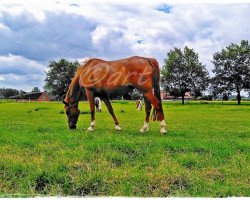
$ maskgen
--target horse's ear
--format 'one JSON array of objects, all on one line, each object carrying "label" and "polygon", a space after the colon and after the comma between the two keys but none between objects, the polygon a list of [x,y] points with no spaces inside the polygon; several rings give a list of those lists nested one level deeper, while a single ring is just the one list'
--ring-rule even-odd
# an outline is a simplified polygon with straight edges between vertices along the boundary
[{"label": "horse's ear", "polygon": [[69,106],[68,101],[67,103],[64,99],[62,102],[67,106]]}]

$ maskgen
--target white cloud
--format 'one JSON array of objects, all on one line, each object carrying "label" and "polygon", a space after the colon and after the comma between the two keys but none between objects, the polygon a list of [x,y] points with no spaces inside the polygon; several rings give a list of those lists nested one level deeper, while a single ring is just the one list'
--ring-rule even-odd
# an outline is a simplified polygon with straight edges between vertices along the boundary
[{"label": "white cloud", "polygon": [[37,86],[40,89],[42,89],[44,85],[44,83],[43,81],[45,77],[44,74],[30,74],[22,75],[10,73],[8,74],[0,74],[0,88],[4,87],[9,88],[14,88],[20,90],[31,91],[32,89],[33,88]]},{"label": "white cloud", "polygon": [[21,56],[18,56],[10,54],[6,56],[0,56],[0,74],[6,74],[13,73],[20,74],[24,75],[28,73],[35,74],[42,74],[44,71],[45,66],[33,60],[30,60]]},{"label": "white cloud", "polygon": [[24,89],[28,91],[30,91],[34,86],[38,86],[42,89],[44,79],[45,77],[45,73],[44,71],[45,67],[44,65],[33,60],[30,60],[21,56],[11,55],[12,54],[5,56],[0,56],[0,88],[3,87],[11,87],[19,89]]}]

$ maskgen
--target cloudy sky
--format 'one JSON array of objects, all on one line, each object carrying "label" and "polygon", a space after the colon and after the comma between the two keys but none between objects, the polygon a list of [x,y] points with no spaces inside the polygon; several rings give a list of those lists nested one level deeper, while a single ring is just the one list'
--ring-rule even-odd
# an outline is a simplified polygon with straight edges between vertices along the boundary
[{"label": "cloudy sky", "polygon": [[81,60],[91,57],[96,57],[111,60],[137,55],[156,58],[161,66],[168,51],[174,47],[182,48],[187,45],[199,53],[200,59],[211,73],[213,66],[211,62],[213,53],[232,43],[238,43],[243,39],[250,40],[250,2],[229,1],[230,3],[223,1],[211,1],[204,3],[200,3],[193,1],[146,1],[134,1],[135,3],[127,1],[91,1],[69,0],[65,1],[59,0],[38,0],[34,1],[22,0],[6,0],[0,2],[0,87],[10,87],[29,91],[36,86],[42,89],[44,82],[46,68],[49,61],[64,58],[71,60]]}]

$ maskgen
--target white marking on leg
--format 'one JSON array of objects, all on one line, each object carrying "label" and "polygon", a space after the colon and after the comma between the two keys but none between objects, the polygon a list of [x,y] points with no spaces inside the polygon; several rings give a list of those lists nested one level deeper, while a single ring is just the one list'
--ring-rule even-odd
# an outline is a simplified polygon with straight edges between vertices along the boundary
[{"label": "white marking on leg", "polygon": [[161,127],[160,132],[162,134],[166,134],[167,132],[165,128],[166,128],[166,125],[165,120],[162,120],[160,123],[160,129]]},{"label": "white marking on leg", "polygon": [[86,130],[90,131],[94,131],[95,125],[95,121],[92,121],[89,128]]},{"label": "white marking on leg", "polygon": [[98,109],[99,109],[99,112],[102,112],[102,108],[101,103]]},{"label": "white marking on leg", "polygon": [[147,132],[149,127],[147,122],[145,121],[143,126],[140,130],[140,132],[144,133]]},{"label": "white marking on leg", "polygon": [[120,131],[121,131],[121,128],[119,124],[115,126],[115,130]]}]

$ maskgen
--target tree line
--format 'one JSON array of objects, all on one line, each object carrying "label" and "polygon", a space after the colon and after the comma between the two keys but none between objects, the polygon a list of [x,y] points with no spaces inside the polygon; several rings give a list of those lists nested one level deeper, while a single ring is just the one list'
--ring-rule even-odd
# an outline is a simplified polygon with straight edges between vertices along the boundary
[{"label": "tree line", "polygon": [[[233,43],[220,51],[213,54],[213,62],[214,68],[213,70],[214,76],[210,77],[205,65],[200,62],[198,54],[193,49],[188,47],[171,49],[168,53],[164,61],[164,65],[161,69],[161,85],[164,90],[174,97],[182,97],[182,102],[184,105],[184,96],[186,92],[190,92],[194,98],[202,96],[204,91],[208,91],[210,95],[215,99],[218,94],[228,94],[233,92],[237,92],[237,100],[239,105],[241,101],[241,90],[250,90],[250,46],[247,40],[242,40],[240,44],[235,44]],[[57,99],[63,99],[73,76],[79,64],[78,61],[72,62],[62,59],[59,62],[51,61],[48,67],[49,69],[46,76],[44,89],[48,91],[52,94],[59,97]],[[134,98],[139,98],[140,96],[137,90],[132,93],[127,95]]]},{"label": "tree line", "polygon": [[[7,99],[14,96],[19,96],[21,97],[28,93],[29,92],[27,92],[23,90],[19,90],[11,88],[7,88],[3,87],[4,88],[0,88],[0,99],[2,98]],[[31,93],[40,92],[40,89],[38,87],[34,87],[31,91]]]},{"label": "tree line", "polygon": [[[215,98],[220,94],[224,94],[225,100],[229,93],[230,94],[234,92],[237,94],[237,100],[239,105],[241,101],[241,90],[250,91],[250,46],[248,40],[242,40],[239,45],[233,43],[217,52],[213,54],[213,60],[211,61],[214,66],[213,70],[214,76],[210,77],[205,65],[199,61],[199,54],[187,46],[182,49],[180,48],[174,48],[169,51],[164,60],[164,64],[161,69],[161,88],[172,96],[182,98],[182,104],[184,104],[185,93],[188,92],[196,99],[203,96],[204,91],[208,91],[211,98]],[[65,59],[62,59],[58,61],[51,61],[48,66],[48,70],[46,74],[44,90],[55,96],[58,101],[64,99],[71,81],[80,63],[77,60],[72,62]],[[24,94],[26,92],[7,88],[1,88],[0,92],[5,98],[11,96]],[[137,99],[143,97],[136,89],[134,91],[124,96],[125,99]],[[36,86],[32,91],[34,92],[40,91]],[[86,99],[86,97],[83,90],[82,97]]]}]

